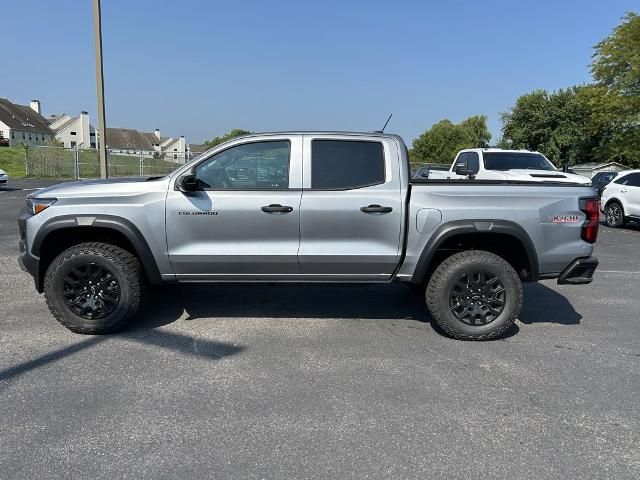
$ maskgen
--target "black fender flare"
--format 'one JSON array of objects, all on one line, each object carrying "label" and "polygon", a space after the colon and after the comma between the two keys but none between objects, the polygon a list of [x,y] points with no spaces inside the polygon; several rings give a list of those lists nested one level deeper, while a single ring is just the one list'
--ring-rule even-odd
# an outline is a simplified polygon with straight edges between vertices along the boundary
[{"label": "black fender flare", "polygon": [[[117,216],[102,214],[81,214],[58,216],[46,221],[38,230],[31,246],[31,252],[35,257],[40,257],[43,243],[48,235],[55,231],[71,228],[75,229],[79,228],[83,229],[100,228],[116,231],[126,237],[133,247],[151,284],[159,284],[163,283],[156,261],[145,238],[136,226],[128,220]],[[86,223],[76,219],[87,219]]]},{"label": "black fender flare", "polygon": [[459,234],[478,233],[499,234],[508,235],[517,239],[524,248],[531,269],[530,276],[531,281],[537,281],[539,277],[539,266],[537,253],[531,238],[523,227],[512,221],[488,219],[472,219],[470,220],[460,220],[448,222],[438,227],[431,236],[421,253],[411,280],[412,283],[422,283],[429,269],[432,260],[436,252],[442,243],[448,239]]}]

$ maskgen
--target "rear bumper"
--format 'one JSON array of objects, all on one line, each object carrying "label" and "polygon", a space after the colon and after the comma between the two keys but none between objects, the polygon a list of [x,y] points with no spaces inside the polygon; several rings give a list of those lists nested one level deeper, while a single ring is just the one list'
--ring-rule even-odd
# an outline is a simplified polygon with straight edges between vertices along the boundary
[{"label": "rear bumper", "polygon": [[599,263],[597,257],[587,257],[583,258],[579,258],[575,260],[563,271],[559,274],[557,282],[559,284],[589,284],[593,279],[593,275]]}]

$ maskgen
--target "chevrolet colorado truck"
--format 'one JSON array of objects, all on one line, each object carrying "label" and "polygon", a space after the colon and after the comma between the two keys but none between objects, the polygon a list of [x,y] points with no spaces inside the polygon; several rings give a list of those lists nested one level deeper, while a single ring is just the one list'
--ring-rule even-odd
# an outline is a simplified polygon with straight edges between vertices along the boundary
[{"label": "chevrolet colorado truck", "polygon": [[546,182],[550,180],[560,182],[587,184],[592,183],[589,178],[573,173],[558,171],[554,165],[542,154],[538,152],[525,150],[509,150],[494,148],[476,148],[462,150],[457,154],[448,171],[432,169],[428,170],[428,178],[435,179],[458,179],[472,176],[478,180],[506,180]]},{"label": "chevrolet colorado truck", "polygon": [[564,284],[589,284],[598,262],[592,255],[598,230],[599,204],[594,187],[567,183],[492,180],[409,180],[408,150],[400,136],[377,133],[297,132],[258,134],[237,138],[217,146],[164,177],[99,180],[60,184],[31,194],[19,218],[21,266],[33,276],[55,319],[76,333],[104,334],[124,327],[135,315],[141,303],[145,284],[204,282],[405,282],[422,293],[433,319],[452,337],[463,339],[491,339],[504,333],[518,316],[523,302],[522,283],[553,278]]}]

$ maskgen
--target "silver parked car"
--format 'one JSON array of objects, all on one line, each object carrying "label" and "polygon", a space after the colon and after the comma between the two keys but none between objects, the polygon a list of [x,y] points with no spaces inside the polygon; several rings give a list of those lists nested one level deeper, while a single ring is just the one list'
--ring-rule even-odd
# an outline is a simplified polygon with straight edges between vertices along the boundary
[{"label": "silver parked car", "polygon": [[402,281],[421,291],[432,317],[451,336],[464,339],[489,339],[503,334],[519,315],[523,300],[522,281],[557,278],[559,283],[588,284],[598,263],[592,254],[598,230],[599,205],[594,187],[569,183],[492,180],[449,180],[409,179],[409,161],[405,144],[399,136],[379,133],[291,132],[249,135],[221,144],[165,177],[85,181],[54,186],[32,194],[20,216],[20,263],[34,276],[36,289],[44,294],[52,314],[65,326],[78,333],[107,333],[126,326],[140,306],[143,281],[158,284],[190,282],[318,282],[383,283]]}]

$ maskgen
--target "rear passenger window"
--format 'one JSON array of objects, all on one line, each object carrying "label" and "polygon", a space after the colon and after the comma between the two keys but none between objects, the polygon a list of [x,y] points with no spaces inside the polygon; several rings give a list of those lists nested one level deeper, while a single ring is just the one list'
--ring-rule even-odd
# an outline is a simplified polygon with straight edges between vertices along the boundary
[{"label": "rear passenger window", "polygon": [[640,173],[634,173],[636,174],[632,174],[628,175],[627,180],[625,184],[629,186],[633,186],[637,187],[640,186]]},{"label": "rear passenger window", "polygon": [[628,174],[618,178],[613,183],[631,186],[640,186],[640,174],[634,173],[630,174]]},{"label": "rear passenger window", "polygon": [[385,172],[383,146],[381,142],[367,141],[333,140],[312,140],[312,150],[311,185],[313,189],[326,189],[339,190],[360,188],[385,183]]}]

